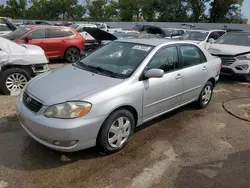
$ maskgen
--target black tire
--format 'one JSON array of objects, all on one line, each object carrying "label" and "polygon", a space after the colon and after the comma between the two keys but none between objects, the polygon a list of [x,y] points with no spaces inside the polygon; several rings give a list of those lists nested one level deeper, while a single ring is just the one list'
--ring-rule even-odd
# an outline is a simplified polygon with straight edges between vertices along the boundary
[{"label": "black tire", "polygon": [[[67,61],[69,63],[74,63],[80,59],[80,50],[78,48],[74,47],[69,47],[65,52],[64,57],[66,62]],[[72,51],[76,57],[72,57]]]},{"label": "black tire", "polygon": [[[209,105],[209,104],[211,100],[213,95],[213,91],[214,85],[209,81],[208,81],[203,88],[200,94],[199,98],[196,102],[196,105],[198,109],[200,109],[204,108]],[[205,103],[204,102],[202,98],[203,94],[205,91],[205,90],[207,87],[211,87],[211,95],[208,101]]]},{"label": "black tire", "polygon": [[250,82],[250,71],[249,74],[245,76],[245,81]]},{"label": "black tire", "polygon": [[[109,116],[105,121],[102,126],[98,135],[97,141],[97,145],[100,150],[105,153],[108,154],[114,153],[122,149],[128,142],[131,136],[133,135],[135,127],[135,119],[132,113],[129,111],[125,109],[120,109],[122,110],[118,110],[109,115]],[[130,122],[131,127],[130,132],[130,133],[127,140],[121,146],[117,148],[112,147],[109,143],[108,140],[109,134],[109,130],[111,126],[119,117],[126,117]]]},{"label": "black tire", "polygon": [[28,72],[22,69],[18,68],[9,68],[11,69],[7,69],[0,73],[0,90],[3,94],[7,95],[11,93],[10,92],[6,86],[6,82],[8,77],[12,74],[14,73],[18,73],[21,74],[26,77],[27,81],[29,81],[31,77],[30,76]]}]

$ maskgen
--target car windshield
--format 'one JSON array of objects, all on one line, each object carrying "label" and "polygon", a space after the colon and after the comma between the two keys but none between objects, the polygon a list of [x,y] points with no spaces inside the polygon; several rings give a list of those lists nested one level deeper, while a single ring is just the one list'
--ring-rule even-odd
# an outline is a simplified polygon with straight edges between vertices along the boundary
[{"label": "car windshield", "polygon": [[209,33],[210,32],[204,31],[187,31],[185,34],[184,33],[180,39],[183,40],[190,40],[203,41],[205,40]]},{"label": "car windshield", "polygon": [[79,26],[79,24],[73,24],[69,26],[72,28],[77,29]]},{"label": "car windshield", "polygon": [[28,31],[26,28],[19,26],[18,29],[6,35],[4,35],[4,37],[10,40],[15,40],[22,36],[22,35]]},{"label": "car windshield", "polygon": [[218,39],[215,43],[218,44],[237,45],[240,46],[249,46],[250,48],[250,33],[244,34],[245,33],[237,34],[229,33],[225,35],[224,35]]},{"label": "car windshield", "polygon": [[100,74],[112,77],[123,79],[130,77],[137,68],[153,48],[152,46],[142,44],[138,44],[123,42],[112,42],[105,45],[84,58],[76,64],[81,68],[90,71]]}]

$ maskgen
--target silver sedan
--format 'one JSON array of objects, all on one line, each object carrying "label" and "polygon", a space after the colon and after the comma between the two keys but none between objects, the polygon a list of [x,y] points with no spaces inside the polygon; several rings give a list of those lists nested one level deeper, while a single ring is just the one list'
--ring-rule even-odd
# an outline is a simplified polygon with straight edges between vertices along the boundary
[{"label": "silver sedan", "polygon": [[72,152],[92,147],[97,145],[102,150],[107,153],[115,152],[124,147],[132,135],[136,127],[152,119],[189,103],[195,102],[199,108],[204,108],[209,104],[215,84],[219,77],[221,63],[220,59],[212,56],[205,50],[196,45],[189,42],[160,39],[127,39],[114,41],[104,46],[73,65],[45,73],[32,79],[16,101],[17,114],[24,129],[35,140],[48,147],[59,151]]}]

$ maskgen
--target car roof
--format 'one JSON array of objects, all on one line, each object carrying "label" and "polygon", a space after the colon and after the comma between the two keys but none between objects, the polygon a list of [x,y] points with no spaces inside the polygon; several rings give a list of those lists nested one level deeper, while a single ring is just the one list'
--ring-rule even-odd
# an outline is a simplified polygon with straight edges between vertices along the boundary
[{"label": "car roof", "polygon": [[64,26],[60,26],[46,25],[26,25],[28,26],[23,26],[25,27],[29,26],[27,27],[33,29],[40,28],[54,28],[67,29],[71,29],[71,28]]},{"label": "car roof", "polygon": [[176,40],[172,39],[166,39],[162,38],[162,39],[157,38],[143,39],[139,39],[135,38],[137,39],[119,39],[115,41],[124,42],[130,43],[141,44],[155,46],[156,46],[167,43],[176,42]]}]

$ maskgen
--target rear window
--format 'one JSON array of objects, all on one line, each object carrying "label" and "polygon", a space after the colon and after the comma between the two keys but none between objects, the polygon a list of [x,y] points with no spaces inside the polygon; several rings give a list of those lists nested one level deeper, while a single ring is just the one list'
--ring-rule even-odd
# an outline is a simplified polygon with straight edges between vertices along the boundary
[{"label": "rear window", "polygon": [[58,38],[63,37],[63,34],[61,30],[56,28],[48,28],[47,31],[47,38]]},{"label": "rear window", "polygon": [[72,36],[75,34],[69,29],[63,29],[61,30],[64,37]]}]

